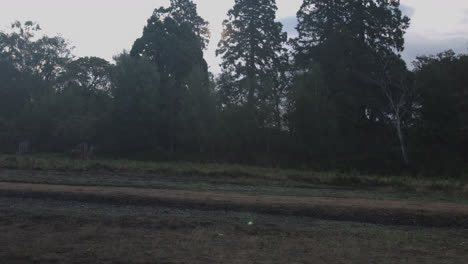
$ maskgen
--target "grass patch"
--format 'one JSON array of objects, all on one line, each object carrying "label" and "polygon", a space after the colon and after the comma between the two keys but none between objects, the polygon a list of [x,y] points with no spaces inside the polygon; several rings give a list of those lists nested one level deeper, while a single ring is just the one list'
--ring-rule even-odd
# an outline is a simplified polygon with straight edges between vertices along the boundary
[{"label": "grass patch", "polygon": [[[435,178],[425,178],[412,176],[372,175],[355,173],[345,173],[333,171],[326,172],[245,166],[233,164],[200,163],[182,162],[148,162],[128,160],[82,160],[50,155],[38,155],[24,156],[2,155],[0,159],[0,168],[12,170],[25,170],[49,172],[80,173],[86,173],[95,175],[84,180],[75,175],[75,180],[71,179],[55,181],[55,183],[64,184],[109,185],[113,186],[160,187],[190,188],[196,184],[196,189],[203,189],[212,190],[214,185],[218,185],[217,189],[223,189],[237,191],[242,188],[269,193],[270,188],[274,194],[278,188],[286,190],[293,195],[297,193],[310,193],[308,190],[321,186],[328,186],[329,190],[335,187],[378,192],[384,190],[385,193],[396,194],[392,196],[405,198],[418,197],[433,197],[438,200],[468,199],[468,185],[465,179]],[[16,180],[20,182],[54,183],[54,179],[49,178],[36,181],[29,176]],[[14,176],[0,177],[4,181],[15,181]],[[313,193],[319,193],[316,189]]]}]

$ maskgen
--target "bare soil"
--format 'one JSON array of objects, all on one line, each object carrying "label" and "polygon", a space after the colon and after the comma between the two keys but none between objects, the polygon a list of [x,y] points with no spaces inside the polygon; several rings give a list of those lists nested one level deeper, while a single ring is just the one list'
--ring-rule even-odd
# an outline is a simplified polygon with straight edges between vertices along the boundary
[{"label": "bare soil", "polygon": [[203,192],[176,190],[112,187],[71,186],[55,185],[9,183],[0,183],[0,197],[11,197],[64,200],[119,205],[130,205],[163,206],[181,209],[215,210],[222,211],[250,212],[288,216],[305,216],[328,220],[349,221],[389,225],[404,225],[436,227],[468,228],[468,205],[455,203],[431,202],[392,200],[346,199],[342,198],[314,197],[276,196],[223,192]]},{"label": "bare soil", "polygon": [[319,197],[261,195],[230,192],[207,192],[179,190],[136,188],[77,186],[11,183],[0,183],[0,263],[152,263],[173,264],[224,263],[229,264],[280,263],[374,263],[378,264],[415,263],[465,264],[468,257],[468,208],[466,204],[393,200],[347,199]]},{"label": "bare soil", "polygon": [[177,209],[172,207],[93,203],[43,198],[39,199],[0,197],[0,263],[130,263],[195,264],[218,263],[235,264],[274,263],[309,263],[313,264],[348,263],[372,263],[385,264],[404,263],[465,264],[468,257],[468,229],[418,227],[414,226],[385,226],[352,222],[324,221],[309,217],[261,214],[214,210]]}]

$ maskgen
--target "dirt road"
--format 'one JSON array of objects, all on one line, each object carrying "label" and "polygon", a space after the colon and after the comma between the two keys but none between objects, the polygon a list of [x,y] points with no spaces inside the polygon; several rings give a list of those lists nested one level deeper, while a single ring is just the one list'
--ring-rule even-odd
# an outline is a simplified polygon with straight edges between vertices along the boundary
[{"label": "dirt road", "polygon": [[225,192],[201,192],[177,190],[146,189],[140,188],[71,186],[34,184],[0,183],[0,197],[13,197],[51,199],[111,204],[134,205],[150,205],[192,209],[234,211],[263,213],[281,215],[306,216],[329,220],[348,221],[394,225],[409,225],[443,227],[457,227],[468,228],[468,205],[452,203],[390,200],[345,199],[341,198],[307,197],[255,195]]}]

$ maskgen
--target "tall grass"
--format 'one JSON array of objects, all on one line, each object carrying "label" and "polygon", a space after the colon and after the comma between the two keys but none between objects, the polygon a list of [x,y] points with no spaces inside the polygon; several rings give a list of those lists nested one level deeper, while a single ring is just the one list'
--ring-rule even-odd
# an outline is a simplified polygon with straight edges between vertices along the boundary
[{"label": "tall grass", "polygon": [[414,176],[377,175],[361,174],[357,172],[347,173],[333,171],[321,172],[309,170],[299,170],[272,168],[268,168],[230,164],[179,162],[156,162],[125,160],[85,160],[75,159],[53,155],[40,155],[24,156],[0,155],[0,168],[18,170],[68,171],[73,172],[88,172],[125,173],[145,174],[160,173],[171,175],[222,177],[229,177],[233,178],[242,177],[265,180],[292,182],[299,182],[311,184],[324,185],[372,187],[396,187],[410,191],[419,191],[423,190],[434,191],[468,191],[467,179],[435,178],[426,178]]}]

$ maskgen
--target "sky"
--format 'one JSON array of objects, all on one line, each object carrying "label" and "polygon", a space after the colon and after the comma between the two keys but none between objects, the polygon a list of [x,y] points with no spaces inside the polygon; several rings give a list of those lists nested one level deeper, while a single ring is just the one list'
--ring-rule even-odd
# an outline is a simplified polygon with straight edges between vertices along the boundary
[{"label": "sky", "polygon": [[[31,20],[39,23],[48,35],[61,35],[75,47],[73,53],[77,56],[96,56],[112,61],[112,57],[125,50],[129,50],[135,40],[141,36],[143,28],[155,8],[168,5],[169,0],[27,0],[0,0],[0,30],[8,31],[9,25],[15,20],[24,21]],[[419,55],[428,55],[451,49],[461,53],[468,53],[468,0],[401,0],[403,12],[411,17],[411,26],[405,37],[406,43],[403,58],[409,63]],[[214,55],[222,30],[222,22],[226,17],[227,12],[234,5],[234,0],[193,0],[198,6],[198,13],[210,23],[210,28],[212,35],[209,47],[205,52],[205,58],[210,66],[210,70],[216,74],[220,71],[219,64],[221,60]],[[289,36],[294,36],[296,33],[294,28],[296,23],[295,15],[303,0],[277,0],[278,10],[277,14],[278,20],[282,21]]]}]

